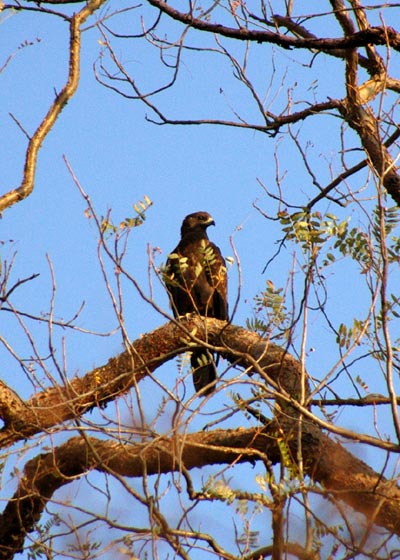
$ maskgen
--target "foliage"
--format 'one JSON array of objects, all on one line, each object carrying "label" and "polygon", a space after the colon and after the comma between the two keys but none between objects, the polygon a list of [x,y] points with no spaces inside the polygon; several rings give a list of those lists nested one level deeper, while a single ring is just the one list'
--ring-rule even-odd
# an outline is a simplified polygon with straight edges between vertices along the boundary
[{"label": "foliage", "polygon": [[[0,197],[0,209],[11,213],[31,195],[42,197],[43,215],[47,213],[51,194],[36,187],[38,153],[62,112],[67,121],[80,80],[88,71],[84,40],[96,33],[95,81],[116,100],[136,109],[153,133],[145,166],[160,167],[159,179],[165,189],[166,179],[159,150],[174,150],[171,166],[181,167],[182,185],[169,186],[167,216],[185,204],[191,192],[192,162],[160,131],[170,127],[183,135],[193,157],[219,143],[221,171],[228,153],[242,163],[256,145],[263,157],[252,159],[251,180],[262,188],[263,198],[254,202],[253,218],[236,229],[246,232],[257,223],[257,235],[237,252],[228,282],[234,286],[238,275],[237,298],[230,321],[224,323],[197,317],[171,319],[164,286],[177,280],[158,260],[160,248],[147,246],[148,263],[139,249],[142,237],[171,225],[150,217],[151,200],[146,194],[116,221],[112,203],[108,212],[98,211],[65,158],[70,181],[79,191],[98,247],[92,252],[83,242],[75,249],[84,259],[96,253],[99,277],[88,279],[70,255],[62,260],[94,299],[95,316],[104,308],[111,310],[105,332],[88,327],[83,304],[77,312],[70,310],[74,286],[59,287],[51,257],[47,259],[51,291],[47,310],[32,282],[38,275],[36,270],[25,277],[14,271],[15,256],[1,263],[1,306],[6,326],[0,340],[11,374],[0,382],[3,511],[0,521],[0,558],[10,558],[23,549],[30,558],[48,557],[215,558],[251,560],[255,558],[396,558],[400,522],[398,480],[400,338],[399,229],[400,178],[397,170],[398,133],[398,7],[396,2],[364,7],[358,0],[321,3],[208,1],[201,3],[149,0],[140,5],[101,0],[79,1],[52,0],[48,3],[12,2],[1,7],[4,28],[9,14],[33,17],[60,25],[69,34],[56,67],[64,76],[54,85],[51,71],[44,72],[53,95],[33,134],[22,117],[10,116],[27,143],[21,183]],[[186,382],[188,360],[184,353],[200,346],[221,356],[216,393],[199,399]],[[210,163],[210,177],[217,181],[211,197],[229,219],[236,194],[252,189],[238,177],[231,185],[227,168],[222,197],[216,171]],[[25,40],[0,63],[3,77],[21,54],[34,57],[38,40]],[[216,254],[204,245],[197,276],[214,265]],[[267,261],[261,290],[254,262],[260,256]],[[169,256],[182,272],[190,263],[172,252]],[[21,291],[30,289],[30,300],[40,311],[21,303]],[[78,347],[79,363],[70,366],[69,345]],[[245,318],[243,309],[256,290],[251,318]],[[108,133],[119,127],[108,104]],[[93,293],[99,279],[104,283],[104,299]],[[105,342],[112,333],[119,333],[122,350],[113,342]],[[241,294],[257,275],[254,292]],[[68,313],[56,314],[60,296]],[[95,363],[107,362],[96,367],[85,364],[86,352]],[[168,324],[155,330],[154,317]],[[74,229],[69,215],[65,238]],[[130,130],[137,143],[148,142]],[[206,143],[198,131],[207,129]]]},{"label": "foliage", "polygon": [[133,228],[141,226],[144,222],[146,218],[146,213],[153,203],[147,195],[145,195],[143,203],[140,199],[137,203],[133,204],[133,208],[136,214],[136,215],[132,217],[126,218],[117,226],[113,224],[109,217],[102,219],[101,224],[101,228],[104,233],[110,233],[115,234],[119,233],[124,230],[129,230]]}]

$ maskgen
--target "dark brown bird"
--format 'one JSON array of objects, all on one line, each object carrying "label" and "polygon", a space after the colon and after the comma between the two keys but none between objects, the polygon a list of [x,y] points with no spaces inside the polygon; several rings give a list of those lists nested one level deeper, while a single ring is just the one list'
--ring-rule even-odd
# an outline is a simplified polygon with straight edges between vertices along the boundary
[{"label": "dark brown bird", "polygon": [[[218,247],[208,239],[206,228],[216,223],[208,212],[196,212],[185,217],[182,224],[180,242],[168,258],[165,273],[166,286],[170,296],[173,312],[175,317],[194,312],[202,316],[224,320],[228,320],[227,285],[227,271],[225,261]],[[191,358],[191,363],[195,390],[199,392],[216,380],[216,367],[212,354],[204,349],[193,351]],[[204,395],[211,393],[215,389],[214,385],[203,391]]]}]

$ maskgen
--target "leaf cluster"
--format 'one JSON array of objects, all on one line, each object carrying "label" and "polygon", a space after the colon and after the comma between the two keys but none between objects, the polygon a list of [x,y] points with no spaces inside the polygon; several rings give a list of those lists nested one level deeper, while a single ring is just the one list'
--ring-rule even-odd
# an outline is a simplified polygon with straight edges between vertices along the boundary
[{"label": "leaf cluster", "polygon": [[278,218],[286,239],[294,242],[299,245],[305,252],[316,247],[320,247],[333,236],[343,236],[347,228],[348,218],[340,222],[335,215],[328,213],[324,216],[319,211],[311,212],[306,209],[290,214],[286,211],[279,211]]},{"label": "leaf cluster", "polygon": [[105,233],[117,234],[125,230],[129,231],[133,228],[141,226],[144,222],[146,218],[146,213],[153,203],[147,195],[144,195],[144,202],[140,200],[132,205],[135,213],[132,217],[127,217],[123,220],[117,225],[114,224],[109,217],[102,219],[101,226],[102,231]]}]

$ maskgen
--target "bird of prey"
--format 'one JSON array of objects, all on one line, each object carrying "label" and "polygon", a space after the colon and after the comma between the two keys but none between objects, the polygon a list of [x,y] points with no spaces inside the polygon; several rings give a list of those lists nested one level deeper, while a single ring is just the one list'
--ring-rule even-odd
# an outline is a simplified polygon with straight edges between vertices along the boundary
[{"label": "bird of prey", "polygon": [[[164,276],[174,315],[176,317],[195,312],[202,316],[224,320],[228,320],[227,285],[227,271],[225,261],[218,247],[208,239],[207,228],[215,223],[211,215],[204,211],[200,211],[186,216],[182,224],[180,242],[168,258]],[[191,359],[194,386],[196,391],[206,395],[214,390],[214,385],[208,386],[216,380],[216,367],[212,355],[206,349],[200,349],[192,352]]]}]

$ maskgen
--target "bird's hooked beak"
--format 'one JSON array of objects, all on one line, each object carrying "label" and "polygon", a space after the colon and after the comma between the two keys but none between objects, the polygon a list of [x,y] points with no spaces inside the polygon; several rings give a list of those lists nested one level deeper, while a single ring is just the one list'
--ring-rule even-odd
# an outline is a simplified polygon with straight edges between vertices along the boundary
[{"label": "bird's hooked beak", "polygon": [[207,225],[207,227],[213,225],[211,226],[215,226],[216,225],[214,220],[211,216],[206,223]]}]

